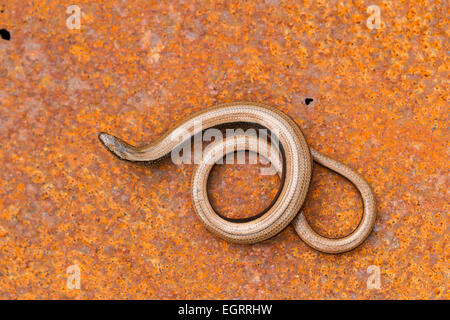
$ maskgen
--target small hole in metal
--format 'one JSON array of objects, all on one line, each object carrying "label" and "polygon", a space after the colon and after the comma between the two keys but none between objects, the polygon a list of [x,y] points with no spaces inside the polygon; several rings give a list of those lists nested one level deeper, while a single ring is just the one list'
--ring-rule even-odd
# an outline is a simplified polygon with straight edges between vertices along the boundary
[{"label": "small hole in metal", "polygon": [[2,39],[6,40],[10,40],[11,36],[9,31],[5,29],[0,29],[0,35]]},{"label": "small hole in metal", "polygon": [[305,100],[305,104],[308,105],[314,101],[314,99],[312,98],[306,98]]}]

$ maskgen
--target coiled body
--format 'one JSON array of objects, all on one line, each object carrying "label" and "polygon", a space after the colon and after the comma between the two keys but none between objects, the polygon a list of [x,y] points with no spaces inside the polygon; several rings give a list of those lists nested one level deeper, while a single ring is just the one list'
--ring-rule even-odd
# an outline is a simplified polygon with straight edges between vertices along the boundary
[{"label": "coiled body", "polygon": [[[202,221],[209,230],[220,237],[236,243],[255,243],[275,236],[292,222],[297,233],[307,244],[320,251],[328,253],[338,253],[351,250],[363,242],[371,232],[376,218],[376,211],[373,194],[364,179],[354,171],[340,163],[326,157],[309,147],[301,130],[291,118],[278,110],[265,105],[247,102],[237,102],[219,105],[197,113],[183,121],[157,140],[145,146],[135,147],[109,134],[102,133],[98,136],[106,148],[121,159],[132,161],[154,161],[168,154],[183,142],[179,140],[180,132],[188,133],[189,137],[198,134],[203,130],[224,124],[239,123],[248,123],[267,128],[279,141],[279,148],[275,148],[268,142],[259,137],[240,135],[229,137],[221,141],[215,141],[207,147],[200,163],[194,172],[191,190],[195,210]],[[212,207],[207,197],[207,184],[208,176],[215,162],[221,159],[225,153],[246,150],[259,153],[271,161],[273,166],[282,179],[281,188],[275,201],[262,215],[243,221],[239,221],[219,216]],[[311,178],[313,160],[346,177],[356,186],[362,195],[364,206],[363,218],[354,232],[346,237],[338,239],[329,239],[321,236],[311,229],[300,210],[307,194]],[[202,126],[195,125],[200,122]]]}]

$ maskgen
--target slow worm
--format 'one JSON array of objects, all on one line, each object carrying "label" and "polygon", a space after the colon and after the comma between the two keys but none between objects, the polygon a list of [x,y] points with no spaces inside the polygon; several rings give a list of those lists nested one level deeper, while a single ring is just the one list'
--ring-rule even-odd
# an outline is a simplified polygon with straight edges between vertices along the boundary
[{"label": "slow worm", "polygon": [[[302,240],[315,249],[327,253],[342,253],[356,248],[367,238],[373,228],[376,218],[376,210],[374,196],[368,184],[358,173],[346,166],[321,154],[309,147],[300,128],[289,116],[278,110],[262,104],[246,102],[221,104],[194,114],[177,125],[155,141],[140,147],[133,146],[107,133],[100,133],[99,138],[106,148],[120,159],[136,162],[153,162],[165,156],[182,143],[178,137],[180,132],[188,132],[190,137],[199,134],[203,130],[225,124],[248,123],[266,128],[272,133],[276,133],[280,148],[274,148],[267,141],[254,136],[238,135],[213,142],[206,148],[200,163],[196,168],[193,176],[191,189],[194,208],[206,228],[221,238],[237,243],[256,243],[270,238],[278,234],[292,222],[295,229]],[[208,199],[207,188],[208,176],[215,162],[224,156],[224,151],[230,152],[245,150],[256,152],[269,159],[281,178],[281,186],[277,196],[273,203],[264,213],[249,219],[230,219],[216,214]],[[350,180],[360,192],[363,202],[363,215],[358,227],[348,236],[337,239],[326,238],[320,235],[311,228],[304,216],[300,211],[308,191],[312,173],[313,160]],[[195,124],[201,121],[201,129]]]}]

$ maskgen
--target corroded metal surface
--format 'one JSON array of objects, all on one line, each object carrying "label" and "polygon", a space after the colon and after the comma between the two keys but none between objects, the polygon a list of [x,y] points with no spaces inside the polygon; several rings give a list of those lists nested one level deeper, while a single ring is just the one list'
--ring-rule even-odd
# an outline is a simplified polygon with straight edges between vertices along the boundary
[{"label": "corroded metal surface", "polygon": [[[0,162],[0,298],[249,298],[448,298],[448,139],[448,58],[447,3],[396,1],[293,2],[274,0],[257,3],[232,1],[210,3],[135,1],[133,5],[110,1],[76,3],[81,9],[81,29],[68,29],[66,5],[56,1],[36,2],[0,1],[0,29],[9,30],[10,40],[0,39]],[[217,238],[205,230],[191,207],[189,188],[193,165],[173,165],[168,158],[152,168],[126,164],[112,158],[100,145],[95,135],[104,129],[136,144],[153,140],[185,116],[216,103],[247,100],[275,105],[295,119],[305,132],[309,145],[358,170],[373,187],[378,203],[379,216],[374,232],[359,249],[335,257],[314,251],[300,241],[290,227],[274,239],[250,246],[231,244]],[[362,209],[358,196],[350,183],[316,166],[305,210],[308,220],[320,234],[337,237],[350,232],[358,223]],[[276,194],[277,177],[257,177],[257,166],[217,166],[211,177],[211,198],[221,212],[243,216],[263,210]],[[66,288],[66,270],[74,264],[81,269],[81,290]],[[381,12],[381,28],[370,30],[366,25],[368,5],[379,5]],[[368,266],[380,266],[380,289],[367,288]],[[307,106],[305,98],[314,99]]]}]

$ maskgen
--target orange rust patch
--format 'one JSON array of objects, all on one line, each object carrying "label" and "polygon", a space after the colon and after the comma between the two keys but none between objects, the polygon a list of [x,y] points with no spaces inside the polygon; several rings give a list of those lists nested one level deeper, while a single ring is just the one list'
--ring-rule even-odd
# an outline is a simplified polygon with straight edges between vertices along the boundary
[{"label": "orange rust patch", "polygon": [[[68,30],[66,6],[51,0],[44,3],[13,1],[1,5],[0,25],[11,33],[10,41],[0,39],[0,164],[0,299],[47,298],[91,299],[96,298],[207,298],[306,299],[331,298],[448,299],[448,138],[448,8],[446,2],[368,1],[335,2],[321,1],[215,1],[195,4],[166,1],[136,1],[131,5],[110,1],[77,1],[82,13],[80,30]],[[342,255],[324,255],[304,245],[290,228],[271,240],[255,245],[233,245],[218,239],[204,229],[191,207],[190,188],[193,165],[176,166],[167,160],[148,168],[118,161],[103,149],[97,138],[98,131],[108,131],[134,143],[145,143],[159,136],[180,119],[216,103],[248,99],[277,107],[297,120],[312,147],[358,170],[373,187],[378,203],[379,217],[373,233],[361,247]],[[322,234],[334,237],[345,235],[356,226],[361,213],[360,201],[352,185],[316,166],[310,195],[303,211],[314,228]],[[214,190],[221,209],[255,213],[267,206],[278,185],[272,179],[249,180],[255,168],[240,166],[224,170],[216,176]],[[81,274],[81,290],[68,290],[66,268],[78,264]],[[381,7],[381,29],[367,29],[368,5]],[[381,289],[369,289],[366,285],[370,264],[381,268]],[[223,178],[227,186],[239,185],[231,191],[218,185]],[[314,102],[306,106],[305,98],[314,98]]]}]

